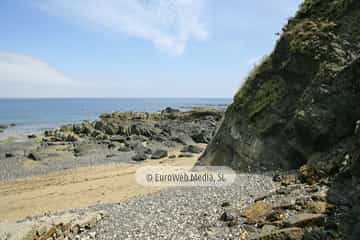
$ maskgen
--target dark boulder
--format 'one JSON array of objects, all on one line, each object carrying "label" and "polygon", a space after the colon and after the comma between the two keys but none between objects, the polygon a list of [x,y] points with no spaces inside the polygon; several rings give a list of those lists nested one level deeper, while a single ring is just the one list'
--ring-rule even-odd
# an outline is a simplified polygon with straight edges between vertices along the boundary
[{"label": "dark boulder", "polygon": [[115,149],[117,147],[116,144],[115,144],[111,142],[107,145],[108,147],[108,149]]},{"label": "dark boulder", "polygon": [[65,138],[64,140],[68,142],[75,142],[79,141],[79,137],[73,134],[68,134]]},{"label": "dark boulder", "polygon": [[115,135],[117,132],[117,130],[114,124],[108,124],[104,126],[104,132],[108,135]]},{"label": "dark boulder", "polygon": [[226,209],[222,214],[220,217],[220,220],[226,222],[230,222],[235,221],[240,218],[241,214],[240,210],[236,209],[232,208],[234,209]]},{"label": "dark boulder", "polygon": [[10,158],[16,156],[11,152],[6,152],[5,154],[5,158]]},{"label": "dark boulder", "polygon": [[130,149],[136,152],[146,152],[146,154],[151,154],[152,152],[153,151],[149,148],[145,147],[146,146],[145,143],[142,142],[138,140],[132,140],[125,142],[125,146]]},{"label": "dark boulder", "polygon": [[181,151],[182,152],[194,153],[198,154],[202,152],[204,149],[201,147],[194,145],[187,145],[186,147],[185,145]]},{"label": "dark boulder", "polygon": [[7,129],[8,127],[8,125],[2,124],[0,124],[0,129]]},{"label": "dark boulder", "polygon": [[32,160],[37,161],[41,161],[42,159],[41,155],[37,152],[30,152],[27,157]]},{"label": "dark boulder", "polygon": [[103,134],[102,133],[102,132],[98,130],[94,130],[93,132],[92,130],[91,137],[95,138]]},{"label": "dark boulder", "polygon": [[122,136],[111,136],[110,139],[110,141],[116,142],[123,143],[125,142],[126,138]]},{"label": "dark boulder", "polygon": [[157,149],[159,150],[154,150],[156,151],[152,154],[151,159],[160,159],[168,156],[168,152],[167,151],[162,149]]},{"label": "dark boulder", "polygon": [[176,113],[180,112],[180,110],[169,107],[165,108],[165,109],[161,111],[161,114],[167,114]]},{"label": "dark boulder", "polygon": [[194,142],[192,138],[187,134],[182,132],[177,132],[179,133],[174,133],[171,138],[171,140],[182,144],[185,145],[189,145],[194,144]]},{"label": "dark boulder", "polygon": [[[82,127],[80,123],[78,124],[73,124],[72,129],[73,132],[77,134],[80,134],[82,131]],[[71,128],[67,129],[65,128],[60,129],[65,132],[71,131]]]},{"label": "dark boulder", "polygon": [[204,130],[200,131],[194,132],[191,134],[191,137],[194,141],[196,143],[202,143],[206,144],[210,142],[211,138],[211,134],[208,132]]},{"label": "dark boulder", "polygon": [[95,129],[100,131],[104,131],[105,125],[105,123],[102,119],[101,121],[97,121],[94,123],[94,127]]},{"label": "dark boulder", "polygon": [[118,151],[123,152],[129,152],[130,150],[127,146],[123,145],[121,145],[118,149]]},{"label": "dark boulder", "polygon": [[55,135],[55,131],[53,130],[46,130],[44,133],[45,137],[54,137]]},{"label": "dark boulder", "polygon": [[147,159],[148,158],[146,154],[141,152],[139,152],[135,154],[131,159],[134,161],[143,161]]}]

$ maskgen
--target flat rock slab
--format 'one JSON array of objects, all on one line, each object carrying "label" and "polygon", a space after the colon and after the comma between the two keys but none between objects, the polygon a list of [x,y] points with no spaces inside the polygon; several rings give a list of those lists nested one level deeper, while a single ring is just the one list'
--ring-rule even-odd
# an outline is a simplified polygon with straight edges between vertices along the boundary
[{"label": "flat rock slab", "polygon": [[259,219],[267,216],[271,214],[272,212],[272,205],[268,203],[261,201],[259,201],[244,210],[242,214],[245,217],[251,222],[254,222]]},{"label": "flat rock slab", "polygon": [[302,239],[304,235],[304,231],[300,228],[299,228],[293,227],[295,228],[287,228],[270,232],[271,233],[266,233],[257,237],[250,238],[250,240],[300,240]]},{"label": "flat rock slab", "polygon": [[286,220],[285,224],[290,227],[304,227],[314,225],[318,225],[322,223],[324,219],[325,215],[321,214],[314,214],[302,213],[292,216],[291,216]]}]

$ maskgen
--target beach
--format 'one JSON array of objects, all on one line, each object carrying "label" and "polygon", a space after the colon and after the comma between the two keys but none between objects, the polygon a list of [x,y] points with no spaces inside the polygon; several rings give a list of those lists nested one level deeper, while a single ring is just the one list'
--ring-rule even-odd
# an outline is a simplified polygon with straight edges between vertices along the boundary
[{"label": "beach", "polygon": [[[141,167],[162,165],[167,166],[185,166],[191,169],[205,148],[222,116],[223,110],[205,109],[198,109],[182,112],[176,109],[167,108],[160,113],[136,112],[119,112],[103,114],[97,120],[63,125],[58,128],[50,128],[41,132],[27,134],[10,135],[2,139],[0,145],[0,222],[15,222],[26,218],[59,212],[77,208],[85,208],[96,204],[115,203],[127,200],[132,197],[157,191],[161,188],[143,186],[136,182],[135,175],[137,169]],[[8,125],[6,129],[8,133],[12,132],[13,125]]]},{"label": "beach", "polygon": [[[165,158],[161,160],[147,160],[140,164],[110,164],[76,168],[71,170],[57,171],[52,173],[23,178],[4,182],[0,182],[0,194],[1,198],[0,207],[0,222],[12,222],[30,217],[59,212],[76,208],[84,208],[98,204],[115,203],[127,200],[132,197],[151,193],[159,190],[162,188],[148,187],[142,186],[136,182],[135,175],[136,171],[139,167],[160,165],[175,166],[185,166],[192,167],[198,158],[198,154],[190,158],[182,159],[173,159]],[[28,168],[36,168],[38,164],[27,161],[23,164]],[[172,150],[171,153],[178,154],[179,152]]]},{"label": "beach", "polygon": [[[289,226],[321,220],[325,217],[324,213],[332,206],[323,198],[329,187],[321,183],[312,185],[301,180],[310,173],[305,170],[302,178],[295,173],[281,172],[241,173],[232,171],[235,177],[225,185],[218,185],[205,175],[204,182],[208,181],[209,185],[202,185],[195,181],[195,185],[183,186],[180,178],[167,171],[173,167],[180,167],[181,171],[201,168],[201,158],[206,152],[224,117],[224,110],[216,108],[194,108],[188,111],[168,107],[158,112],[119,112],[103,113],[95,119],[66,124],[56,128],[51,128],[35,133],[12,136],[3,139],[0,144],[0,239],[12,240],[71,239],[212,239],[253,239],[260,240],[264,236],[302,237],[304,233],[301,228],[282,228]],[[170,176],[174,184],[150,185],[138,178],[140,172],[142,177],[149,176],[143,170],[152,167],[161,167],[158,173]],[[217,177],[221,171],[218,165],[210,173]],[[298,217],[294,223],[290,222],[289,216]],[[308,205],[305,199],[313,199]],[[9,125],[6,129],[17,127]]]}]

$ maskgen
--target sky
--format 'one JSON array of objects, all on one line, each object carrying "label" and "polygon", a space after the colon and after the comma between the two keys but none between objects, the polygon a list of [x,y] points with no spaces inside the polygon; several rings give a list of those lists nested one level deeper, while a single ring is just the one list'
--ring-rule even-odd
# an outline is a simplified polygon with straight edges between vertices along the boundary
[{"label": "sky", "polygon": [[276,33],[280,32],[289,17],[293,16],[302,0],[253,0],[249,1],[231,0],[0,0],[0,97],[142,97],[231,98],[240,87],[253,66],[260,61],[262,57],[271,52],[278,37]]}]

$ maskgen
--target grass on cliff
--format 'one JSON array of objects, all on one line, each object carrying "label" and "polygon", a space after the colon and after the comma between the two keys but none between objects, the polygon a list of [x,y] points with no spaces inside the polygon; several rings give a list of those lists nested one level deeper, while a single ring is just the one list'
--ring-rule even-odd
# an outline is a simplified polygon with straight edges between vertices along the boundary
[{"label": "grass on cliff", "polygon": [[315,16],[318,18],[336,19],[345,13],[348,8],[358,0],[305,0],[302,4],[299,11],[298,12],[298,16],[303,18],[306,17],[311,17]]},{"label": "grass on cliff", "polygon": [[265,56],[264,56],[260,62],[260,64],[256,64],[252,69],[248,75],[244,83],[235,95],[234,99],[235,101],[239,101],[245,103],[247,102],[246,99],[247,92],[250,90],[252,83],[252,82],[258,75],[258,74],[271,67],[271,57],[267,55]]}]

